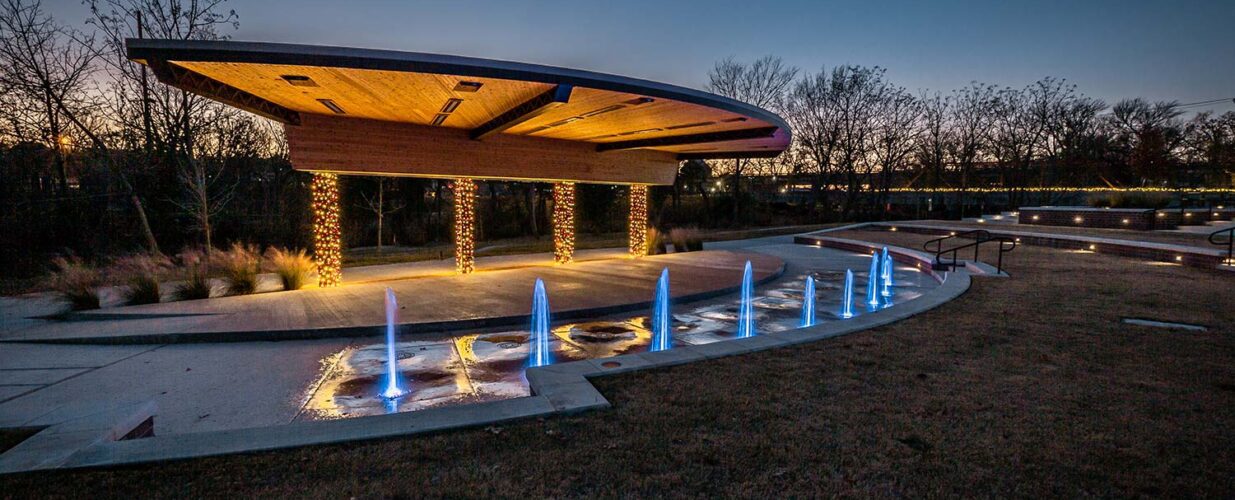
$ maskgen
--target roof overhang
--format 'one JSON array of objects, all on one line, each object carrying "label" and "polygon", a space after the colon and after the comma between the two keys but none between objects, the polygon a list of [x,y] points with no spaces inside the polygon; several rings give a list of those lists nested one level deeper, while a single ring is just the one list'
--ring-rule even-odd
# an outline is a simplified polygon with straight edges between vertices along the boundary
[{"label": "roof overhang", "polygon": [[128,39],[128,58],[150,66],[159,81],[283,123],[287,132],[293,167],[305,170],[444,177],[557,180],[617,183],[671,184],[678,160],[776,156],[788,146],[791,132],[783,119],[767,110],[702,91],[643,80],[579,70],[457,56],[364,49],[247,42]]}]

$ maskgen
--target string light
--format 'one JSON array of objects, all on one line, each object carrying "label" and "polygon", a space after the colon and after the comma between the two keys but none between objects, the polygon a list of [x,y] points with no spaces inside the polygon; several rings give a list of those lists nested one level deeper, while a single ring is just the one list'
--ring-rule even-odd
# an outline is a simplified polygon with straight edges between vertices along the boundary
[{"label": "string light", "polygon": [[454,200],[455,259],[457,272],[461,274],[469,274],[474,272],[475,228],[475,208],[476,184],[472,179],[464,178],[458,178],[451,184]]},{"label": "string light", "polygon": [[[972,187],[962,191],[974,193],[1004,193],[1010,190],[1026,192],[1057,192],[1061,193],[1076,192],[1098,193],[1113,192],[1120,193],[1124,192],[1151,193],[1177,193],[1181,191],[1192,193],[1235,193],[1235,188],[1189,188],[1183,189],[1159,187],[1142,187],[1124,188],[1102,187],[1036,187],[1014,188],[992,187]],[[889,192],[926,193],[934,192],[941,193],[952,193],[961,192],[961,188],[891,188]],[[837,190],[844,190],[844,186],[838,186]]]},{"label": "string light", "polygon": [[629,236],[629,252],[632,257],[639,257],[647,254],[647,203],[648,187],[644,185],[630,185]]},{"label": "string light", "polygon": [[341,283],[341,235],[339,219],[339,203],[338,174],[314,172],[311,185],[314,231],[314,256],[318,274],[318,287],[335,287]]},{"label": "string light", "polygon": [[570,182],[559,182],[554,184],[553,191],[553,202],[554,261],[559,264],[566,264],[572,262],[575,248],[575,184]]}]

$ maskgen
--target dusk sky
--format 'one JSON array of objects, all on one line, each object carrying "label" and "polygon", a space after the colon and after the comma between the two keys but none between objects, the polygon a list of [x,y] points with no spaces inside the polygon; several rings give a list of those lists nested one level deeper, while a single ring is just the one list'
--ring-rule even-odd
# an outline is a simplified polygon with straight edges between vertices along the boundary
[{"label": "dusk sky", "polygon": [[[891,80],[912,90],[931,89],[947,91],[975,80],[1017,87],[1048,75],[1069,79],[1088,95],[1112,101],[1135,96],[1188,103],[1235,96],[1235,1],[973,1],[827,2],[806,0],[773,2],[721,1],[423,1],[232,0],[224,5],[240,15],[240,29],[228,33],[233,39],[363,47],[452,54],[565,66],[643,78],[699,88],[714,61],[732,55],[747,61],[771,53],[808,72],[844,63],[886,67]],[[63,22],[80,25],[88,13],[78,0],[55,0],[46,5]],[[1212,108],[1220,112],[1235,108],[1229,101]]]}]

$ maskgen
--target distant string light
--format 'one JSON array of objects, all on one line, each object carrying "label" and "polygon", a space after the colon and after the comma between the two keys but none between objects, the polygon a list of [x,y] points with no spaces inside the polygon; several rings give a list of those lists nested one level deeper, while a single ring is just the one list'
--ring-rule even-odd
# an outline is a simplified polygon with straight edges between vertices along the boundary
[{"label": "distant string light", "polygon": [[[1181,191],[1195,193],[1235,193],[1235,188],[1188,188],[1184,189],[1157,187],[1141,187],[1125,188],[1103,187],[1028,187],[1024,188],[984,187],[965,188],[964,192],[979,193],[1002,193],[1012,190],[1026,192],[1057,192],[1061,193],[1074,192],[1127,192],[1150,193],[1176,193]],[[962,192],[961,188],[890,188],[891,192],[927,193],[931,192],[946,193]]]},{"label": "distant string light", "polygon": [[339,218],[339,202],[338,175],[329,173],[313,173],[311,186],[314,229],[314,257],[318,273],[318,287],[335,287],[341,284],[341,234]]},{"label": "distant string light", "polygon": [[553,201],[554,261],[559,264],[566,264],[572,262],[575,248],[575,184],[570,182],[558,182],[553,185]]},{"label": "distant string light", "polygon": [[454,201],[455,260],[457,273],[468,274],[474,272],[475,232],[475,207],[476,185],[473,180],[466,178],[458,178],[451,185]]},{"label": "distant string light", "polygon": [[629,252],[632,257],[639,257],[647,254],[647,203],[648,185],[630,185],[629,236]]}]

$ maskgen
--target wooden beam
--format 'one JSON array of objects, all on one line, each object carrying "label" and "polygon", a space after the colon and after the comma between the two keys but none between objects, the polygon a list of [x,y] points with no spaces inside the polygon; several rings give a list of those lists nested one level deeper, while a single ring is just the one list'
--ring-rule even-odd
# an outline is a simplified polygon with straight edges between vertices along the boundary
[{"label": "wooden beam", "polygon": [[597,152],[682,145],[729,141],[772,137],[778,129],[777,127],[760,127],[756,128],[663,137],[612,142],[598,144],[595,148]]},{"label": "wooden beam", "polygon": [[573,88],[570,84],[559,84],[535,97],[516,106],[506,111],[489,121],[470,131],[469,137],[474,140],[478,140],[490,135],[501,132],[544,113],[549,110],[568,102]]},{"label": "wooden beam", "polygon": [[300,123],[300,113],[288,109],[244,91],[165,61],[148,58],[146,62],[158,79],[162,83],[224,103],[285,124],[296,125]]},{"label": "wooden beam", "polygon": [[496,134],[481,142],[469,139],[468,130],[308,113],[301,113],[301,126],[285,126],[291,163],[294,169],[340,173],[407,176],[449,179],[454,178],[496,179],[547,182],[566,181],[592,183],[669,185],[673,183],[679,164],[675,153],[655,150],[634,150],[599,154],[592,143],[509,134]]}]

